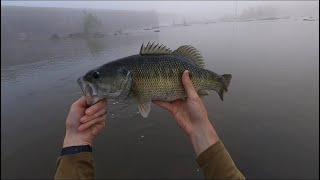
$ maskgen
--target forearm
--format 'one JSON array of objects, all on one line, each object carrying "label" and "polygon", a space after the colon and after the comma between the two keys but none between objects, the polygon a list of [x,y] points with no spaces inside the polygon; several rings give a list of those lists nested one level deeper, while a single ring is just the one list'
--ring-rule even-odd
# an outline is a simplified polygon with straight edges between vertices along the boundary
[{"label": "forearm", "polygon": [[207,179],[245,179],[245,178],[242,174],[237,168],[233,161],[228,152],[221,141],[218,141],[213,145],[208,148],[208,149],[201,153],[197,159],[197,161]]},{"label": "forearm", "polygon": [[57,161],[57,167],[54,179],[94,179],[95,175],[93,159],[92,154],[91,152],[81,152],[81,153],[65,155],[64,156],[60,156]]},{"label": "forearm", "polygon": [[65,136],[63,143],[63,148],[73,146],[86,145],[90,145],[92,148],[92,142],[90,141],[85,141],[79,137],[80,136],[75,133],[69,132],[71,130],[67,130]]},{"label": "forearm", "polygon": [[67,130],[64,140],[63,144],[63,148],[61,152],[61,156],[57,159],[57,167],[54,179],[94,179],[95,173],[95,169],[93,161],[91,143],[85,142],[76,136],[71,133]]},{"label": "forearm", "polygon": [[189,136],[194,148],[197,157],[204,151],[212,145],[219,141],[219,138],[216,132],[211,124],[209,120],[206,121],[201,125],[197,128],[195,128],[195,131]]},{"label": "forearm", "polygon": [[198,128],[196,130],[190,137],[192,143],[197,156],[197,161],[201,168],[204,174],[207,179],[244,179],[244,177],[241,173],[237,168],[233,161],[228,152],[221,141],[220,141],[218,136],[215,130],[211,124],[209,119]]}]

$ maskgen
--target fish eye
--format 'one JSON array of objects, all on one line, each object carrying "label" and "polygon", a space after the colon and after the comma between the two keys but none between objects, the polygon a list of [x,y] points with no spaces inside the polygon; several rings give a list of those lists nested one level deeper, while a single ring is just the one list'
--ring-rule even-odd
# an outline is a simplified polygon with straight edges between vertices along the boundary
[{"label": "fish eye", "polygon": [[98,71],[93,71],[95,72],[91,72],[93,73],[91,74],[94,79],[98,79],[99,77],[100,76]]}]

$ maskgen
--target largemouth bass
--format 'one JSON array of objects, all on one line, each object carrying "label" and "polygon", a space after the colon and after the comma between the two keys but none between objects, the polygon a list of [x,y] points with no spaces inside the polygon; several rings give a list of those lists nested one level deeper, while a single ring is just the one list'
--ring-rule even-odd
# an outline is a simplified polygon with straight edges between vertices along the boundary
[{"label": "largemouth bass", "polygon": [[149,43],[145,46],[142,44],[139,54],[126,57],[107,63],[88,72],[77,80],[89,106],[104,98],[113,99],[133,99],[139,104],[139,111],[143,117],[147,117],[151,109],[151,100],[171,101],[182,98],[187,96],[182,83],[182,75],[185,70],[189,70],[189,76],[195,88],[200,96],[208,94],[208,90],[213,90],[217,92],[223,102],[224,92],[227,92],[232,76],[231,74],[219,75],[211,71],[204,68],[205,64],[203,58],[197,49],[188,45],[181,46],[177,49],[173,51],[163,45]]}]

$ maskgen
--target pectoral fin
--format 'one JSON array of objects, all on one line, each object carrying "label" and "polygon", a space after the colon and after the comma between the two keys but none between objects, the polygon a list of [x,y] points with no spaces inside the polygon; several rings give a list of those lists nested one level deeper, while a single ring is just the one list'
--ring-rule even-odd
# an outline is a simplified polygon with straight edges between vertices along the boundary
[{"label": "pectoral fin", "polygon": [[147,117],[151,109],[151,101],[143,103],[142,102],[139,106],[139,111],[141,115],[145,118]]}]

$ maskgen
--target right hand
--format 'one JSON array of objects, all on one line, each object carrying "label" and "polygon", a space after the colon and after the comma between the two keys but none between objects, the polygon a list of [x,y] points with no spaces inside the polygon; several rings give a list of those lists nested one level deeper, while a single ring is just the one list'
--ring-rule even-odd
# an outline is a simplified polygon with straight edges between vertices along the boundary
[{"label": "right hand", "polygon": [[107,103],[106,99],[101,100],[97,103],[88,108],[86,102],[85,97],[82,97],[73,103],[71,107],[68,115],[66,119],[66,132],[63,144],[63,147],[83,145],[88,145],[92,146],[94,140],[99,133],[104,129],[107,109]]},{"label": "right hand", "polygon": [[187,94],[187,100],[179,99],[171,102],[167,102],[155,100],[154,103],[167,110],[171,113],[176,121],[180,127],[188,136],[191,140],[197,155],[197,156],[206,149],[218,141],[220,141],[215,131],[208,118],[207,112],[205,107],[192,84],[192,82],[189,77],[189,73],[186,69],[182,76],[182,83],[184,87]]}]

